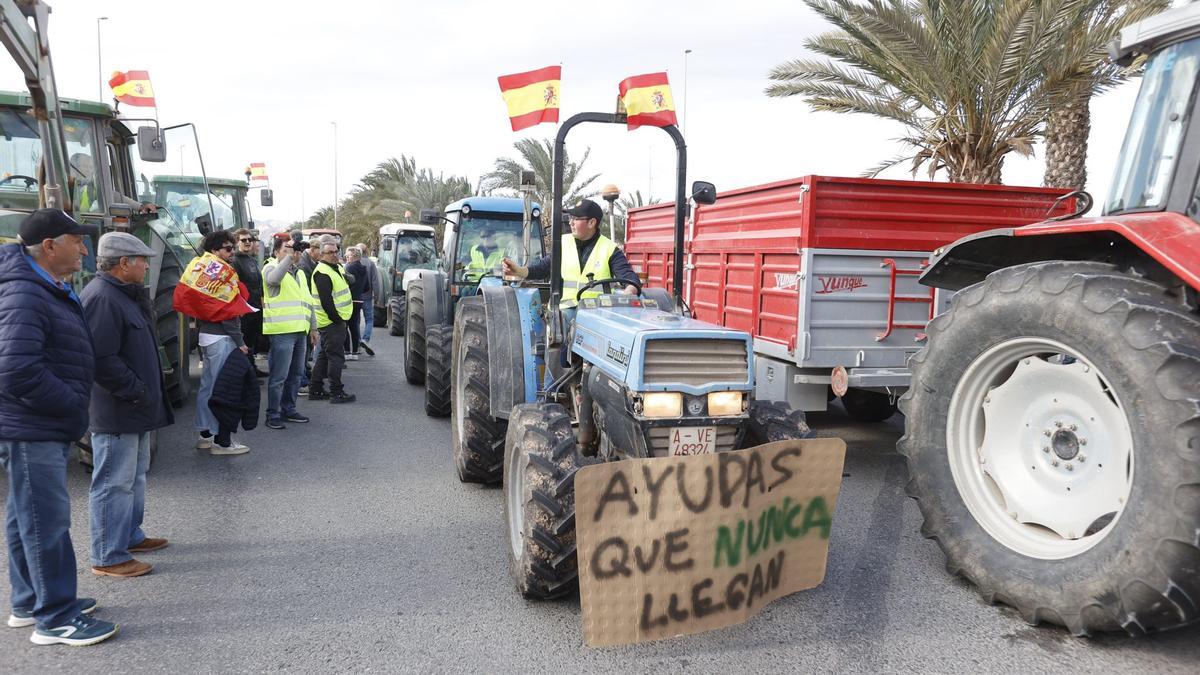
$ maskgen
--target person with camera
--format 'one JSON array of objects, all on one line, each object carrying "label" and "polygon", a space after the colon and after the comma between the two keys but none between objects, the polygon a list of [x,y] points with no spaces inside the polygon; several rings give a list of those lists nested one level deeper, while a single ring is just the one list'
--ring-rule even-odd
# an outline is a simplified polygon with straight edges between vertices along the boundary
[{"label": "person with camera", "polygon": [[274,257],[268,261],[263,270],[263,332],[269,338],[268,369],[266,427],[273,429],[285,429],[285,422],[306,423],[310,419],[299,413],[296,406],[308,345],[316,339],[317,326],[308,276],[300,265],[300,256],[309,246],[297,233],[291,238],[278,237],[274,239]]}]

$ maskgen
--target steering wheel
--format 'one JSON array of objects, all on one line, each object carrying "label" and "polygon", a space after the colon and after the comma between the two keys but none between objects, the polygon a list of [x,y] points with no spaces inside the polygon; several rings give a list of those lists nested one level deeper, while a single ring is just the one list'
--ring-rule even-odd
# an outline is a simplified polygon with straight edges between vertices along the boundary
[{"label": "steering wheel", "polygon": [[637,295],[641,296],[642,286],[640,280],[636,281],[631,281],[626,279],[608,278],[603,279],[594,279],[587,282],[578,289],[576,297],[577,302],[581,299],[583,293],[592,288],[599,286],[603,286],[603,292],[607,294],[612,294],[611,288],[614,284],[631,285],[637,289]]},{"label": "steering wheel", "polygon": [[18,174],[13,174],[11,175],[0,178],[0,184],[3,184],[18,180],[24,180],[26,184],[25,189],[29,189],[38,183],[37,179],[30,176]]}]

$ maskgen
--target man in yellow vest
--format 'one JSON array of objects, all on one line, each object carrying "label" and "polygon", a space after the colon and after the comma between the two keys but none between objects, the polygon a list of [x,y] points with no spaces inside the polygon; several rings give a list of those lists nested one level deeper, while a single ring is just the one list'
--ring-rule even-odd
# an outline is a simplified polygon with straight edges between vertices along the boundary
[{"label": "man in yellow vest", "polygon": [[469,260],[464,271],[464,277],[468,280],[473,282],[479,279],[484,275],[489,273],[500,263],[504,256],[504,252],[495,244],[495,232],[490,229],[485,229],[480,232],[481,241],[469,250]]},{"label": "man in yellow vest", "polygon": [[[338,262],[338,248],[335,242],[322,242],[319,261],[314,270],[310,284],[311,292],[315,299],[314,308],[320,343],[320,352],[315,361],[309,386],[309,400],[327,399],[336,404],[354,402],[357,396],[345,393],[341,377],[345,362],[345,345],[348,333],[348,325],[353,309],[350,287]],[[330,383],[329,393],[324,392],[324,381],[328,375]]]},{"label": "man in yellow vest", "polygon": [[[625,293],[637,293],[635,284],[638,278],[621,250],[610,239],[599,233],[599,224],[604,216],[603,209],[594,201],[585,199],[567,212],[570,216],[571,234],[563,235],[561,270],[563,281],[563,296],[560,303],[560,308],[573,308],[577,303],[576,297],[578,290],[587,283],[589,274],[596,280],[612,278],[624,280],[632,284],[625,287]],[[504,258],[505,275],[519,278],[548,279],[550,275],[550,259],[544,258],[534,261],[527,267],[520,266],[508,258]],[[582,297],[598,297],[604,290],[600,287],[595,287],[584,293]]]},{"label": "man in yellow vest", "polygon": [[299,413],[296,406],[308,343],[316,338],[317,324],[308,277],[299,264],[300,253],[295,247],[298,239],[275,237],[273,247],[274,258],[268,260],[262,271],[263,295],[263,334],[269,339],[268,370],[266,426],[272,429],[285,429],[284,422],[305,423],[310,419]]}]

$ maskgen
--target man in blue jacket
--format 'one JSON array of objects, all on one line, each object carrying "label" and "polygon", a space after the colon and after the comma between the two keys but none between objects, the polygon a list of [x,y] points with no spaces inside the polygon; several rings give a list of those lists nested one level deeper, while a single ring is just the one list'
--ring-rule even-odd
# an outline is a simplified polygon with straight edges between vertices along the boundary
[{"label": "man in blue jacket", "polygon": [[81,225],[60,209],[41,209],[28,216],[19,227],[20,242],[0,247],[0,462],[8,477],[6,528],[12,606],[9,627],[37,625],[30,639],[36,644],[90,645],[114,636],[118,626],[87,616],[97,607],[94,600],[77,598],[76,560],[70,537],[70,508],[66,474],[70,445],[87,430],[89,398],[94,374],[93,351],[89,329],[77,297],[63,280],[81,269],[82,257],[87,254],[84,237],[95,233],[92,227]]},{"label": "man in blue jacket", "polygon": [[97,249],[97,275],[82,292],[81,299],[92,334],[96,369],[90,407],[91,434],[94,464],[90,496],[91,551],[92,571],[99,576],[134,577],[151,572],[152,565],[135,559],[133,555],[167,547],[167,539],[147,537],[141,528],[145,501],[146,474],[150,465],[150,433],[173,422],[173,416],[165,396],[165,385],[159,361],[150,296],[143,282],[149,267],[148,258],[158,254],[130,233],[110,232],[100,237]]}]

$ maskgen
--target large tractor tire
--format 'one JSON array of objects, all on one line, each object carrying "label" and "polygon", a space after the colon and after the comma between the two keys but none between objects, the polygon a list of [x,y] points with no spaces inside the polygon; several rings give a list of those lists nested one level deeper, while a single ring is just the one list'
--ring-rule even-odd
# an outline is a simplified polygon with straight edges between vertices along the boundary
[{"label": "large tractor tire", "polygon": [[390,308],[386,306],[382,308],[376,306],[373,310],[373,328],[378,328],[385,327],[388,323],[388,313],[390,312]]},{"label": "large tractor tire", "polygon": [[388,325],[390,336],[403,336],[405,333],[407,305],[405,297],[394,298],[389,306]]},{"label": "large tractor tire", "polygon": [[428,415],[434,417],[444,417],[450,414],[451,404],[451,387],[452,327],[441,325],[427,327],[425,390],[425,410]]},{"label": "large tractor tire", "polygon": [[1045,622],[1062,625],[1078,636],[1120,629],[1134,635],[1190,624],[1200,617],[1200,421],[1200,318],[1158,284],[1098,262],[1043,262],[1002,269],[955,295],[951,309],[930,323],[928,345],[911,361],[912,385],[901,401],[907,430],[898,447],[909,463],[908,493],[918,500],[924,519],[923,533],[943,547],[949,571],[974,583],[987,601],[1009,604],[1030,624]]},{"label": "large tractor tire", "polygon": [[897,407],[889,394],[860,389],[849,389],[841,398],[842,404],[849,416],[856,421],[866,423],[876,423],[884,421],[892,417],[896,413]]},{"label": "large tractor tire", "polygon": [[565,595],[577,590],[578,570],[575,525],[575,502],[574,479],[579,469],[598,460],[585,457],[580,453],[570,419],[565,409],[559,404],[534,403],[517,405],[510,420],[505,446],[504,479],[504,512],[511,574],[518,590],[525,598],[548,599]]},{"label": "large tractor tire", "polygon": [[165,350],[171,372],[165,376],[168,400],[173,407],[178,408],[182,407],[190,394],[189,359],[191,340],[187,319],[173,309],[173,293],[181,274],[180,264],[174,255],[162,255],[162,267],[159,274],[153,305],[156,321],[156,334],[160,344]]},{"label": "large tractor tire", "polygon": [[803,411],[793,410],[786,402],[761,401],[755,400],[750,403],[748,421],[742,444],[742,449],[777,441],[809,438],[813,435],[808,425]]},{"label": "large tractor tire", "polygon": [[417,385],[424,383],[425,373],[426,331],[424,316],[424,298],[423,285],[420,280],[414,280],[409,287],[406,311],[406,321],[407,325],[404,364],[406,379],[410,384]]},{"label": "large tractor tire", "polygon": [[450,409],[452,445],[457,475],[461,481],[488,484],[499,484],[502,479],[505,437],[508,422],[490,415],[490,361],[488,351],[487,325],[482,295],[460,299],[455,319],[453,342],[452,392],[453,402]]}]

